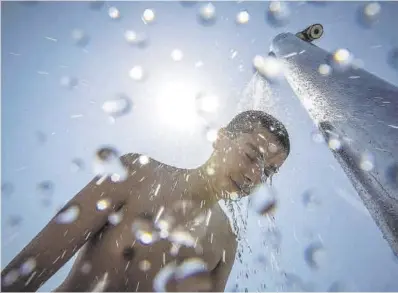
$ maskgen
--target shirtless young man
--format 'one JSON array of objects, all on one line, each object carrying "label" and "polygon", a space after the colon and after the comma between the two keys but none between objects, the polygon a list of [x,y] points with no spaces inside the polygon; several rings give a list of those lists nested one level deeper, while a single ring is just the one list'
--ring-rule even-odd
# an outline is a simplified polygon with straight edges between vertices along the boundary
[{"label": "shirtless young man", "polygon": [[[290,146],[288,134],[284,126],[272,116],[260,111],[246,111],[236,116],[225,128],[221,128],[213,145],[214,151],[206,163],[195,169],[179,169],[136,154],[123,155],[120,159],[130,174],[126,180],[114,183],[108,178],[99,184],[97,177],[68,202],[35,238],[20,252],[2,272],[2,291],[36,291],[80,249],[78,256],[69,275],[55,291],[152,291],[157,290],[182,291],[223,291],[235,259],[237,242],[228,219],[218,204],[219,199],[228,199],[231,194],[247,195],[267,177],[278,170],[289,154]],[[172,273],[163,287],[159,287],[156,277],[161,269],[171,264],[178,265],[186,259],[202,259],[207,269],[207,285],[201,288],[192,285],[198,284],[198,279],[186,283],[186,287],[179,287],[185,279]],[[77,218],[59,220],[72,208]],[[179,243],[181,248],[175,252],[176,241],[184,235],[185,240]],[[164,218],[163,227],[159,226],[160,220],[167,213],[173,217]],[[194,239],[194,244],[186,239],[187,235]],[[196,220],[204,214],[206,221]],[[184,204],[188,211],[180,212]]]}]

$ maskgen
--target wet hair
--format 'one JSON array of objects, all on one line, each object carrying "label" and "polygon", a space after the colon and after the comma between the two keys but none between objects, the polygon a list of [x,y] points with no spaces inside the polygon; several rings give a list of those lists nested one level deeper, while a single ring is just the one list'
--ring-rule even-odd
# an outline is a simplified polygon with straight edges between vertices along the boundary
[{"label": "wet hair", "polygon": [[257,125],[259,125],[274,134],[288,154],[290,153],[290,142],[288,133],[284,125],[278,120],[274,117],[262,111],[254,110],[251,110],[240,113],[233,118],[225,128],[232,137],[235,137],[242,133],[248,133],[252,132]]}]

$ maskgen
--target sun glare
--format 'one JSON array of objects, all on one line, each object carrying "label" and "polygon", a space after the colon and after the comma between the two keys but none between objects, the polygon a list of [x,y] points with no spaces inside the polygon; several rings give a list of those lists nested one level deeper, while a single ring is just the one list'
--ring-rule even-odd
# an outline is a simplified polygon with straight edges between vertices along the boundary
[{"label": "sun glare", "polygon": [[182,81],[171,81],[163,83],[158,87],[157,100],[157,110],[159,114],[159,118],[162,124],[166,124],[176,129],[183,130],[187,130],[198,125],[199,119],[196,110],[196,105],[195,100],[198,93],[198,88],[193,84],[180,80]]}]

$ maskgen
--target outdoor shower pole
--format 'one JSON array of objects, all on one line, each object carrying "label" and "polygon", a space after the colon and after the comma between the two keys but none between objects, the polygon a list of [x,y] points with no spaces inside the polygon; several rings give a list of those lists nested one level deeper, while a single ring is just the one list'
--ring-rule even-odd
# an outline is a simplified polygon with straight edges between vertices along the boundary
[{"label": "outdoor shower pole", "polygon": [[280,34],[273,39],[270,54],[283,61],[286,78],[295,93],[313,120],[318,126],[327,141],[331,139],[341,143],[341,147],[334,147],[333,153],[352,183],[359,195],[396,255],[398,255],[398,104],[398,88],[362,69],[353,67],[332,69],[329,75],[319,73],[319,65],[332,63],[332,54],[314,45],[311,41],[320,37],[323,31],[322,26],[318,27],[322,30],[317,37],[315,33],[313,38],[308,37],[311,27],[297,34],[287,33]]}]

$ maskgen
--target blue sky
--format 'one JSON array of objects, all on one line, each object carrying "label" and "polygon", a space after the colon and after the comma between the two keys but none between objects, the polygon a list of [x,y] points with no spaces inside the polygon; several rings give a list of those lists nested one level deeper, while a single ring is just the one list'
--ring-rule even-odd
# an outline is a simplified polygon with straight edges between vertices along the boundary
[{"label": "blue sky", "polygon": [[[237,112],[238,101],[243,101],[249,109],[252,102],[246,85],[260,83],[253,75],[252,60],[256,54],[265,55],[274,36],[283,31],[296,32],[313,23],[323,23],[326,35],[316,44],[325,49],[347,48],[363,61],[367,70],[395,84],[398,74],[387,62],[387,53],[398,44],[398,35],[391,29],[398,26],[398,3],[382,2],[380,21],[370,30],[358,25],[356,13],[362,2],[329,2],[323,5],[300,2],[289,2],[291,14],[286,25],[280,28],[273,28],[264,18],[268,2],[239,2],[213,2],[218,17],[213,25],[205,27],[196,20],[200,4],[185,8],[178,2],[108,2],[99,10],[90,9],[87,2],[49,2],[27,5],[2,1],[2,81],[2,173],[2,183],[9,182],[14,186],[14,192],[8,196],[2,195],[2,263],[3,267],[40,231],[57,209],[83,187],[93,176],[91,167],[95,151],[102,145],[113,145],[120,153],[135,152],[148,154],[158,160],[180,167],[195,167],[204,162],[211,152],[211,143],[206,140],[202,123],[197,123],[189,128],[180,126],[188,123],[177,119],[184,115],[184,109],[159,107],[159,100],[172,94],[177,89],[191,96],[202,90],[220,97],[221,109],[213,126],[220,126],[228,122]],[[326,146],[314,142],[311,135],[315,128],[307,113],[285,82],[272,87],[273,106],[266,108],[287,125],[291,136],[292,150],[289,158],[273,181],[280,201],[276,217],[276,224],[282,234],[281,251],[277,257],[281,267],[286,271],[297,276],[317,290],[326,290],[337,281],[346,290],[376,291],[398,290],[398,262],[344,174]],[[239,282],[239,290],[255,291],[267,284],[266,290],[276,290],[276,274],[258,263],[258,259],[266,250],[258,234],[258,215],[249,211],[247,241],[252,251],[244,249],[242,262],[236,262],[228,284],[230,290]],[[128,95],[135,105],[128,114],[111,123],[101,108],[104,101],[114,98],[119,92]],[[325,248],[325,260],[318,270],[310,269],[304,258],[304,249],[313,241],[321,241]],[[131,47],[124,38],[125,30],[145,32],[150,40],[146,48]],[[48,180],[53,183],[52,205],[47,208],[42,205],[36,185]],[[71,32],[76,29],[82,30],[90,37],[85,49],[74,44]],[[136,65],[142,66],[149,76],[144,82],[133,81],[129,76],[129,70]],[[305,191],[312,191],[321,204],[313,209],[304,208],[302,198]],[[156,11],[156,21],[150,25],[144,24],[140,17],[147,7]],[[67,271],[68,265],[41,289],[50,290],[61,282]],[[61,87],[60,80],[65,76],[77,78],[80,82],[74,90]],[[249,11],[250,19],[246,25],[235,25],[235,15],[242,10]],[[85,168],[77,172],[70,171],[73,158],[83,159]],[[108,6],[118,7],[121,17],[118,21],[108,17]],[[170,57],[171,51],[177,48],[185,54],[181,62],[175,62]],[[22,221],[16,228],[8,225],[8,218],[16,215],[22,216]],[[38,130],[46,135],[46,142],[40,143],[37,139]],[[198,61],[204,62],[201,68],[194,67]],[[249,278],[244,277],[249,266]]]}]

